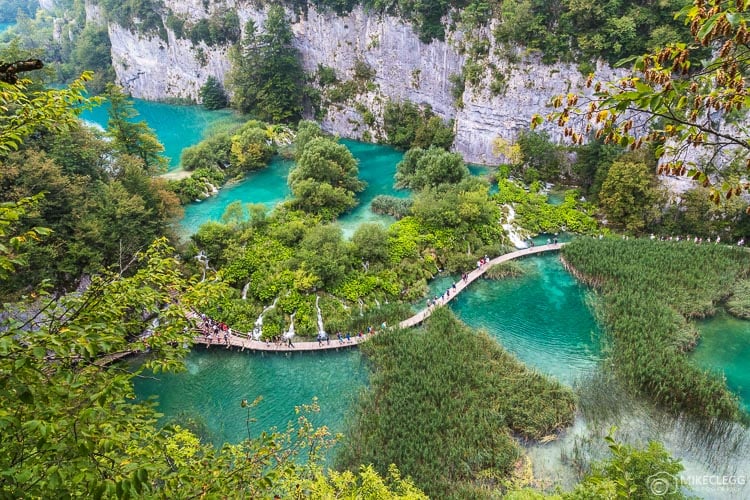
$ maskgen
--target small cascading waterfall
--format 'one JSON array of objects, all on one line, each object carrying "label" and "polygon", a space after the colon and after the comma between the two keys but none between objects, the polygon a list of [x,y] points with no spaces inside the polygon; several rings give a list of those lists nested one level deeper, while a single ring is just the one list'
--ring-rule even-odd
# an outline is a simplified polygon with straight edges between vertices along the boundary
[{"label": "small cascading waterfall", "polygon": [[289,339],[293,338],[295,334],[294,319],[296,312],[291,314],[291,323],[289,329],[283,334],[283,338],[285,339]]},{"label": "small cascading waterfall", "polygon": [[375,298],[374,299],[374,300],[378,309],[382,308],[381,307],[381,305],[379,301]]},{"label": "small cascading waterfall", "polygon": [[318,338],[328,338],[324,328],[323,319],[321,310],[319,306],[319,300],[320,296],[317,296],[315,304],[317,312],[318,334]]},{"label": "small cascading waterfall", "polygon": [[242,290],[241,295],[242,300],[246,300],[248,291],[249,290],[250,282],[247,282],[244,286]]},{"label": "small cascading waterfall", "polygon": [[510,205],[506,205],[508,209],[508,215],[506,224],[501,224],[503,228],[508,235],[508,237],[513,245],[517,248],[526,248],[528,245],[518,233],[516,226],[512,223],[515,218],[515,212],[514,208]]},{"label": "small cascading waterfall", "polygon": [[359,307],[359,315],[362,316],[363,316],[363,312],[364,302],[361,298],[358,299]]},{"label": "small cascading waterfall", "polygon": [[255,323],[251,335],[254,340],[258,340],[261,338],[262,334],[263,317],[267,312],[275,307],[278,300],[278,297],[274,299],[272,304],[263,309]]}]

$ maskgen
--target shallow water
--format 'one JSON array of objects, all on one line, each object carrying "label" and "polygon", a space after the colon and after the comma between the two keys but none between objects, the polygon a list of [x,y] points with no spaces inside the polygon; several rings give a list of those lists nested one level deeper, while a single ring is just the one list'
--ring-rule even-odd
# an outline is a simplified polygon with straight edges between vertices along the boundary
[{"label": "shallow water", "polygon": [[270,354],[230,351],[223,348],[214,347],[209,349],[195,348],[186,359],[186,371],[178,374],[161,373],[151,378],[136,378],[135,389],[140,398],[158,394],[159,410],[167,418],[194,418],[206,426],[209,440],[218,446],[225,442],[236,443],[248,437],[247,410],[240,407],[243,398],[251,402],[260,395],[264,399],[251,411],[250,436],[257,436],[261,431],[276,427],[283,431],[287,423],[296,420],[295,406],[312,403],[313,397],[318,397],[321,412],[310,416],[316,426],[327,425],[333,433],[342,431],[345,413],[366,381],[366,372],[357,349],[317,353]]},{"label": "shallow water", "polygon": [[[177,105],[147,101],[140,99],[133,99],[134,107],[139,114],[132,120],[137,121],[145,121],[156,134],[159,140],[165,147],[164,155],[170,159],[170,171],[178,167],[182,150],[199,142],[205,137],[205,133],[213,126],[221,122],[231,122],[236,120],[232,111],[226,110],[208,111],[201,106],[193,105]],[[101,106],[85,111],[80,115],[81,119],[96,124],[103,128],[107,128],[109,103],[105,102]]]},{"label": "shallow water", "polygon": [[[180,223],[180,233],[184,236],[192,234],[204,223],[210,220],[218,221],[228,205],[236,200],[245,203],[263,203],[270,209],[291,195],[287,180],[288,174],[294,164],[292,160],[285,160],[275,157],[266,169],[248,174],[246,178],[235,184],[223,187],[217,195],[198,203],[193,203],[185,207],[185,214]],[[371,210],[372,200],[379,195],[406,197],[410,194],[408,190],[397,190],[393,188],[396,166],[402,159],[404,153],[387,146],[377,145],[342,139],[341,143],[348,147],[359,163],[359,178],[368,183],[366,189],[358,195],[359,204],[352,212],[343,215],[339,220],[345,235],[349,237],[360,223],[367,222],[377,222],[387,226],[396,220],[388,216],[375,214]]]},{"label": "shallow water", "polygon": [[736,318],[720,310],[715,316],[697,323],[701,337],[697,347],[690,356],[691,360],[700,366],[722,374],[726,377],[729,388],[740,396],[745,411],[750,412],[750,321]]},{"label": "shallow water", "polygon": [[519,261],[528,273],[522,277],[499,280],[479,280],[450,303],[452,308],[461,319],[471,327],[484,329],[508,350],[528,365],[569,385],[582,375],[594,369],[602,357],[600,344],[601,332],[587,304],[589,292],[565,271],[556,254],[526,258]]},{"label": "shallow water", "polygon": [[244,204],[251,203],[262,203],[270,210],[290,195],[287,179],[288,174],[293,165],[292,160],[285,160],[279,157],[275,157],[267,168],[248,174],[242,181],[223,186],[217,194],[202,201],[189,204],[184,207],[184,216],[179,222],[179,232],[184,238],[196,232],[201,225],[209,221],[219,221],[227,206],[235,201],[239,201]]}]

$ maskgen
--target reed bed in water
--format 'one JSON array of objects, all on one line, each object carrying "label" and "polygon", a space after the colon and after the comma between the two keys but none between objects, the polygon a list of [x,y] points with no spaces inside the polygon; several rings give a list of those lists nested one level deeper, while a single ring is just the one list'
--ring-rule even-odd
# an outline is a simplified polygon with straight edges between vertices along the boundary
[{"label": "reed bed in water", "polygon": [[604,303],[602,316],[606,330],[611,337],[613,364],[628,386],[635,389],[667,409],[676,413],[682,411],[701,417],[740,420],[742,416],[737,397],[729,391],[723,378],[700,369],[689,362],[683,352],[695,344],[696,331],[688,319],[705,317],[714,313],[716,305],[730,296],[733,284],[746,277],[750,269],[750,254],[743,249],[723,245],[664,242],[647,240],[595,239],[581,238],[569,243],[562,251],[564,262],[580,278],[601,290]]},{"label": "reed bed in water", "polygon": [[346,467],[372,463],[382,472],[392,463],[397,464],[403,475],[410,475],[418,486],[433,498],[479,498],[501,485],[512,473],[522,453],[513,436],[537,440],[571,423],[575,405],[572,390],[538,373],[531,371],[484,333],[476,333],[458,321],[447,308],[438,308],[423,328],[389,332],[375,337],[361,348],[373,367],[369,389],[363,394],[352,415],[339,457],[339,464]]}]

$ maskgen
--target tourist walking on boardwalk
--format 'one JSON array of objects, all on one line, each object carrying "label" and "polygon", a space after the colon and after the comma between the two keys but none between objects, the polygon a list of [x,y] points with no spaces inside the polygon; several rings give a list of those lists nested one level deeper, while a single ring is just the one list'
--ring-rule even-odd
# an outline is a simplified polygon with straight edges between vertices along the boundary
[{"label": "tourist walking on boardwalk", "polygon": [[292,342],[292,338],[290,337],[287,339],[288,343],[288,347],[293,348],[295,347]]}]

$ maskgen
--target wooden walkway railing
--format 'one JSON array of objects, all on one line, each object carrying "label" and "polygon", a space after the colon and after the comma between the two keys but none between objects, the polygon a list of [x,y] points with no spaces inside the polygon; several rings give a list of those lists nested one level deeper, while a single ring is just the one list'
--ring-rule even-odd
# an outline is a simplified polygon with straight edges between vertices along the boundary
[{"label": "wooden walkway railing", "polygon": [[[377,333],[366,334],[361,337],[356,335],[349,340],[330,339],[319,342],[294,342],[291,346],[285,340],[278,344],[261,340],[253,340],[249,334],[228,334],[225,342],[223,331],[216,340],[199,334],[193,341],[197,344],[204,345],[208,348],[223,348],[228,349],[234,347],[244,350],[271,352],[294,352],[336,350],[355,346],[366,341]],[[413,316],[400,322],[399,328],[408,328],[418,325],[431,315],[435,308],[446,304],[494,265],[530,255],[559,250],[564,244],[558,243],[527,248],[499,256],[491,260],[486,264],[468,273],[466,280],[459,280],[449,296],[438,299],[435,304],[422,310]],[[137,352],[135,351],[121,351],[100,358],[95,364],[103,366]],[[197,322],[201,320],[194,312],[188,315]]]},{"label": "wooden walkway railing", "polygon": [[409,328],[418,325],[431,315],[434,308],[447,304],[474,281],[480,277],[490,268],[495,265],[529,255],[537,254],[549,251],[555,251],[560,249],[565,243],[558,243],[531,247],[502,255],[490,260],[489,263],[471,271],[465,280],[462,279],[456,282],[456,287],[447,297],[443,296],[437,300],[435,306],[427,307],[411,317],[400,322],[399,328]]},{"label": "wooden walkway railing", "polygon": [[[194,343],[214,347],[227,349],[234,347],[244,350],[272,352],[289,352],[335,350],[355,346],[368,340],[372,334],[352,337],[348,343],[345,338],[342,343],[337,339],[331,339],[320,342],[293,342],[293,347],[283,340],[280,344],[258,340],[253,340],[248,334],[228,334],[228,341],[224,341],[224,334],[219,332],[219,339],[211,340],[203,335],[197,336]],[[456,287],[447,298],[438,299],[435,305],[424,309],[413,316],[400,322],[398,327],[405,328],[416,326],[430,316],[435,307],[444,305],[455,297],[475,280],[482,276],[491,266],[529,255],[559,250],[563,244],[558,243],[527,248],[496,257],[483,266],[468,273],[467,278],[456,283]]]}]

